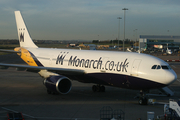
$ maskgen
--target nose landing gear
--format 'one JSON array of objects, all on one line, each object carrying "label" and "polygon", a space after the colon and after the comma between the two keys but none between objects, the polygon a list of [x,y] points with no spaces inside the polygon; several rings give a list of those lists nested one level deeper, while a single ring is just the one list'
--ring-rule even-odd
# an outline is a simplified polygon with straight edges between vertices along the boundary
[{"label": "nose landing gear", "polygon": [[145,97],[141,97],[141,99],[140,97],[138,103],[141,105],[147,105],[148,101],[149,100]]},{"label": "nose landing gear", "polygon": [[141,105],[147,105],[148,103],[148,99],[146,94],[145,91],[141,90],[139,96],[138,104],[139,103]]}]

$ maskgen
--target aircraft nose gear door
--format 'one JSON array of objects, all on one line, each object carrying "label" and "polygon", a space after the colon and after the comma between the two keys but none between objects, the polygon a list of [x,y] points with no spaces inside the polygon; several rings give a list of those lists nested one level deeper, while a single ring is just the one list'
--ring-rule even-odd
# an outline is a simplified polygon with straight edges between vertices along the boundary
[{"label": "aircraft nose gear door", "polygon": [[134,76],[138,76],[138,70],[141,60],[139,59],[135,59],[132,66],[131,71],[131,75]]}]

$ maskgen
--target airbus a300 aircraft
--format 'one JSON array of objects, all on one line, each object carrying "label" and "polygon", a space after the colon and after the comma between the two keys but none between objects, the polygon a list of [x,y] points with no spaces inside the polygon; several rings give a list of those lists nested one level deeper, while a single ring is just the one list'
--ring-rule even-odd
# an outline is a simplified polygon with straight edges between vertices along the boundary
[{"label": "airbus a300 aircraft", "polygon": [[[146,54],[142,54],[130,52],[108,51],[100,51],[96,50],[94,51],[88,50],[60,49],[44,48],[40,48],[34,44],[29,34],[22,17],[20,11],[15,11],[15,15],[17,27],[19,41],[21,46],[13,50],[29,65],[22,65],[8,64],[0,63],[1,68],[16,67],[18,71],[25,69],[32,72],[37,72],[45,79],[44,84],[46,87],[48,93],[57,93],[66,94],[70,92],[72,85],[70,80],[76,80],[80,82],[87,83],[93,83],[97,84],[92,87],[93,91],[105,91],[104,85],[116,87],[129,89],[140,90],[144,92],[153,89],[161,88],[169,85],[174,82],[177,78],[176,74],[170,67],[167,63],[160,59]],[[139,100],[139,104],[147,104],[147,98],[142,93]]]}]

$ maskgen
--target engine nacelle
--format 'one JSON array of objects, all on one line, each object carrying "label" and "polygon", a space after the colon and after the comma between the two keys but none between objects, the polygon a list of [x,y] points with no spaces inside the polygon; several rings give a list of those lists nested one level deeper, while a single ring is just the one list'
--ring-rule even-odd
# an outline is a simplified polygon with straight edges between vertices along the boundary
[{"label": "engine nacelle", "polygon": [[44,84],[48,90],[53,92],[57,93],[57,92],[62,94],[66,94],[70,92],[72,85],[72,84],[69,78],[68,78],[64,76],[52,76],[44,80]]}]

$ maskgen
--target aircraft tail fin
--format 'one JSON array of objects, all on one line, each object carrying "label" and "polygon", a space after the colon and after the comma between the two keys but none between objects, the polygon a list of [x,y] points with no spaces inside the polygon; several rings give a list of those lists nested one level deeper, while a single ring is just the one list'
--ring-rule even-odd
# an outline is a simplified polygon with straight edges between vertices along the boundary
[{"label": "aircraft tail fin", "polygon": [[15,11],[15,16],[17,28],[19,41],[20,45],[20,47],[29,47],[38,48],[34,43],[31,38],[25,24],[21,14],[20,11]]}]

